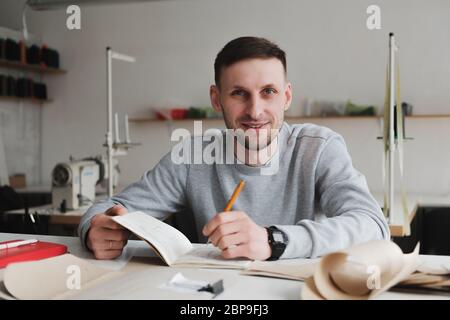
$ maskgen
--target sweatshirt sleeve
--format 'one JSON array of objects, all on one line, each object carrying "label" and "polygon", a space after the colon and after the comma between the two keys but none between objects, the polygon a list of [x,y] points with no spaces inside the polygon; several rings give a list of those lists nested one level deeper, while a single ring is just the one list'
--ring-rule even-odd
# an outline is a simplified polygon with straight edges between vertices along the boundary
[{"label": "sweatshirt sleeve", "polygon": [[91,219],[96,215],[104,212],[109,208],[117,204],[124,206],[129,211],[141,211],[146,212],[159,219],[164,219],[172,213],[178,212],[185,207],[186,199],[186,184],[188,172],[188,168],[185,164],[176,165],[171,160],[171,155],[169,152],[153,169],[146,172],[140,180],[128,186],[121,192],[108,199],[97,202],[89,208],[82,218],[78,228],[78,233],[80,237],[82,244],[86,246],[86,235],[90,227]]},{"label": "sweatshirt sleeve", "polygon": [[323,219],[317,219],[313,220],[305,219],[298,221],[296,225],[288,226],[276,226],[288,235],[289,242],[281,258],[319,257],[331,252],[344,249],[360,243],[378,239],[390,239],[390,234],[388,224],[377,201],[373,197],[369,190],[364,176],[354,168],[343,139],[340,135],[334,134],[326,140],[319,156],[315,172],[315,193],[320,212],[324,215]]}]

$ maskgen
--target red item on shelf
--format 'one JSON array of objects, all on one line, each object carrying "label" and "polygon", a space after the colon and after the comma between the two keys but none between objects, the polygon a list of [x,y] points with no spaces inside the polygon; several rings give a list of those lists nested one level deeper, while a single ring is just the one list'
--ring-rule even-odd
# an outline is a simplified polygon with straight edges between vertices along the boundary
[{"label": "red item on shelf", "polygon": [[159,112],[156,112],[156,118],[159,120],[166,120],[166,117]]},{"label": "red item on shelf", "polygon": [[156,112],[156,116],[158,120],[167,120],[182,119],[186,119],[188,115],[188,109],[182,108],[174,108],[170,109],[165,109],[159,110]]},{"label": "red item on shelf", "polygon": [[[21,246],[4,249],[0,249],[0,268],[5,268],[8,264],[17,262],[32,261],[39,260],[55,256],[61,255],[67,253],[68,249],[67,246],[61,244],[55,243],[38,241],[38,242]],[[0,244],[4,244],[23,240],[18,240],[14,240],[2,242]]]},{"label": "red item on shelf", "polygon": [[170,112],[172,119],[183,119],[187,118],[188,110],[189,109],[171,109],[171,112]]}]

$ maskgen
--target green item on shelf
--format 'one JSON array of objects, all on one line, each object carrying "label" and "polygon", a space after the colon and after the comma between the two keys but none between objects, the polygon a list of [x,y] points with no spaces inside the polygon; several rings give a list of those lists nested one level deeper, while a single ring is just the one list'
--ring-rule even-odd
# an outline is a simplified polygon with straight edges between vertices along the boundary
[{"label": "green item on shelf", "polygon": [[206,119],[204,118],[212,119],[221,118],[221,114],[216,112],[212,107],[197,107],[191,106],[189,108],[187,117],[193,119]]},{"label": "green item on shelf", "polygon": [[206,114],[205,110],[204,110],[200,108],[194,107],[190,107],[188,111],[188,118],[195,119],[201,119],[206,118]]},{"label": "green item on shelf", "polygon": [[375,116],[376,114],[376,109],[374,106],[360,105],[355,104],[348,100],[346,104],[345,111],[346,114],[352,116]]}]

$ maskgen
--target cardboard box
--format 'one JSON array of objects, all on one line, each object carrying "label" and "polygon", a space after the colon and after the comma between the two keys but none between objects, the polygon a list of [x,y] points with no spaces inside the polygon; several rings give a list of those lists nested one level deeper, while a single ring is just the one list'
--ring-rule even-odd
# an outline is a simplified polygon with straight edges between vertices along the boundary
[{"label": "cardboard box", "polygon": [[9,180],[10,186],[13,188],[25,188],[26,186],[26,175],[24,174],[16,174],[11,176],[10,175]]}]

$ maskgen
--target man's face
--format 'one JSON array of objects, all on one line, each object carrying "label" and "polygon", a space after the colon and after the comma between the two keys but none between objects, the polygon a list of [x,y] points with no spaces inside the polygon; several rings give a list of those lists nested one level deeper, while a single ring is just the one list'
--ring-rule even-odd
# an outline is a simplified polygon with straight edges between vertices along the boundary
[{"label": "man's face", "polygon": [[[291,84],[287,83],[282,62],[275,58],[263,59],[256,58],[243,60],[222,69],[219,87],[212,85],[210,91],[211,101],[216,111],[223,112],[225,123],[228,129],[242,129],[245,133],[245,145],[247,149],[262,149],[269,145],[283,123],[284,112],[289,106],[292,99]],[[271,130],[275,132],[275,135],[271,134]]]}]

